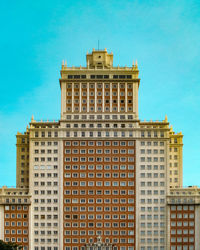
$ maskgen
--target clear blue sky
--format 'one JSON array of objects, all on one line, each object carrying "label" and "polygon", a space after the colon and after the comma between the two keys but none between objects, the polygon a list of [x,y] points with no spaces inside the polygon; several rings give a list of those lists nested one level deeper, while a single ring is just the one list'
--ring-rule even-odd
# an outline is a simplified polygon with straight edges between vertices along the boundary
[{"label": "clear blue sky", "polygon": [[158,1],[140,0],[135,1],[123,0],[97,0],[93,1],[87,0],[73,1],[33,0],[13,0],[9,1],[1,1],[0,6],[0,106],[0,185],[15,185],[16,152],[15,145],[15,136],[18,131],[23,132],[30,120],[33,113],[36,119],[60,119],[60,101],[59,72],[62,60],[67,60],[69,66],[86,64],[85,59],[86,52],[98,47],[96,46],[100,39],[100,48],[107,48],[109,52],[114,51],[114,65],[131,65],[133,60],[137,59],[140,71],[139,110],[140,119],[152,120],[162,120],[167,115],[176,132],[182,131],[184,135],[184,185],[200,185],[200,131],[199,127],[200,119],[200,1],[189,0],[162,0]]}]

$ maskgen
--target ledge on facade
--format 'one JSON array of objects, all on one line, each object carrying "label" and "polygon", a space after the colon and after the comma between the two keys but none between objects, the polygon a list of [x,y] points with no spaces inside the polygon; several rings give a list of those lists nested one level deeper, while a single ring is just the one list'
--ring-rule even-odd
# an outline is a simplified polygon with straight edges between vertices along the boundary
[{"label": "ledge on facade", "polygon": [[200,188],[197,186],[191,186],[187,187],[173,188],[170,189],[170,193],[167,197],[167,203],[170,204],[200,204]]},{"label": "ledge on facade", "polygon": [[25,205],[31,204],[30,197],[31,199],[31,196],[28,188],[19,188],[3,186],[4,187],[0,188],[0,204],[27,204]]}]

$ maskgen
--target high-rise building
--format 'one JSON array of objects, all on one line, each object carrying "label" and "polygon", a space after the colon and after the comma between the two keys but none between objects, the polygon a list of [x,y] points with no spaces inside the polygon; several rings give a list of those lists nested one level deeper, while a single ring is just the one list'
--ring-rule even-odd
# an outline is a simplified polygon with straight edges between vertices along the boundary
[{"label": "high-rise building", "polygon": [[[59,121],[35,121],[33,115],[29,126],[24,134],[17,133],[17,191],[4,187],[0,196],[0,238],[6,241],[15,241],[24,245],[24,249],[43,250],[56,250],[60,249],[71,250],[95,249],[116,250],[154,250],[199,249],[197,238],[199,234],[198,221],[200,217],[199,210],[199,190],[195,189],[197,200],[179,199],[178,197],[182,191],[182,133],[175,134],[169,126],[167,117],[162,121],[140,121],[138,111],[138,94],[140,82],[137,62],[130,67],[113,67],[113,53],[109,54],[106,50],[94,51],[86,55],[87,67],[67,67],[66,63],[62,64],[60,81],[61,95],[61,117]],[[26,211],[25,218],[29,220],[25,224],[29,228],[15,228],[18,221],[11,221],[16,217],[20,219],[19,211]],[[188,216],[196,216],[188,222],[186,229],[185,220],[180,222],[178,217],[173,217],[176,209],[183,215],[187,212]],[[189,187],[185,192],[191,192]]]}]

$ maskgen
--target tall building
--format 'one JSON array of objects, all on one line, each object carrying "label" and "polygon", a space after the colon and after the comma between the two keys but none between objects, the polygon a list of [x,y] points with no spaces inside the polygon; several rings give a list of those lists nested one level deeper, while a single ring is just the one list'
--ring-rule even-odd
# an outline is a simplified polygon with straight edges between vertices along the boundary
[{"label": "tall building", "polygon": [[[167,117],[162,121],[140,121],[138,111],[138,94],[140,82],[137,62],[130,67],[113,67],[113,53],[109,54],[106,50],[93,50],[91,54],[86,55],[86,67],[67,67],[66,63],[62,64],[60,81],[61,95],[61,116],[59,121],[35,121],[33,115],[29,126],[24,134],[17,133],[17,192],[6,187],[2,189],[0,208],[0,238],[6,241],[15,241],[24,245],[24,249],[45,250],[56,250],[60,249],[71,250],[98,249],[113,250],[155,250],[198,249],[199,228],[198,223],[200,217],[199,210],[199,193],[197,188],[195,194],[198,200],[189,204],[187,199],[180,200],[178,190],[182,191],[182,133],[175,134],[169,126]],[[28,219],[28,237],[27,229],[15,228],[17,222],[13,223],[12,218],[22,218],[17,213],[22,210],[26,212]],[[179,229],[179,218],[174,216],[175,211],[179,211],[181,206],[182,212],[195,217],[186,227],[183,220]],[[6,218],[11,218],[9,224]]]}]

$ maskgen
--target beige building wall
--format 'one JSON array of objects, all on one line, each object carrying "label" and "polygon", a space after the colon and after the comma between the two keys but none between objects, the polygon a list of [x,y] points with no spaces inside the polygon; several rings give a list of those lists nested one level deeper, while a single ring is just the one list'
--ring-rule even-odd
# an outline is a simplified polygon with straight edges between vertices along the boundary
[{"label": "beige building wall", "polygon": [[29,186],[29,130],[27,126],[27,129],[25,133],[22,133],[24,134],[18,132],[16,136],[17,143],[16,144],[16,186],[22,188],[28,188]]},{"label": "beige building wall", "polygon": [[60,189],[60,172],[60,162],[62,162],[60,154],[60,142],[58,129],[59,125],[57,122],[37,122],[32,118],[30,125],[30,185],[29,189],[32,196],[32,201],[30,221],[31,226],[30,231],[31,238],[30,243],[30,249],[48,247],[52,249],[62,249],[62,246],[60,242],[60,224],[61,226],[60,217],[60,201],[62,198],[62,189]]},{"label": "beige building wall", "polygon": [[4,205],[1,204],[0,207],[0,240],[4,240]]},{"label": "beige building wall", "polygon": [[168,167],[169,163],[168,156],[168,140],[169,124],[166,119],[161,122],[140,122],[140,130],[139,137],[137,144],[137,176],[136,180],[137,184],[136,191],[137,195],[136,199],[137,207],[136,213],[137,223],[137,242],[136,249],[152,249],[152,246],[157,249],[167,249],[167,222],[166,199],[166,195],[168,192],[168,177],[169,171]]},{"label": "beige building wall", "polygon": [[170,178],[170,188],[175,188],[182,187],[183,185],[183,142],[183,136],[181,132],[176,134],[171,127],[169,134],[170,139],[169,150],[169,158]]}]

